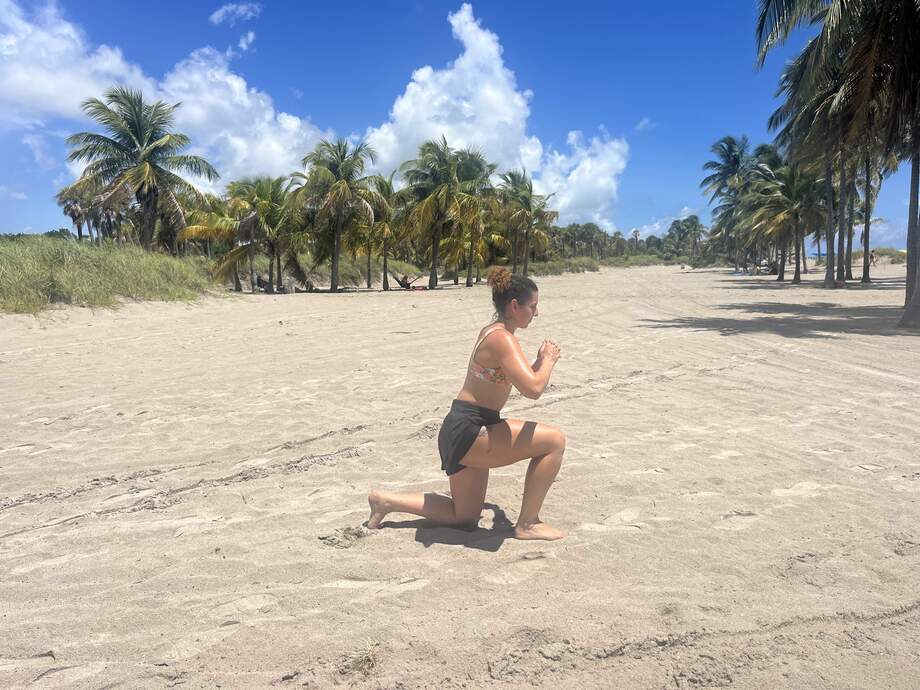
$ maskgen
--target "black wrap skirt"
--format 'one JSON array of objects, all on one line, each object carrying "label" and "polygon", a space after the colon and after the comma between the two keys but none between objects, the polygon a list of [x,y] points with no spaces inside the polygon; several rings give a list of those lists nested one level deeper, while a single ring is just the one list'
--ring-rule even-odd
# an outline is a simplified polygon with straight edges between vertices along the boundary
[{"label": "black wrap skirt", "polygon": [[449,476],[465,468],[460,463],[475,441],[482,427],[497,424],[502,421],[500,412],[465,401],[455,399],[441,427],[438,438],[438,445],[442,468]]}]

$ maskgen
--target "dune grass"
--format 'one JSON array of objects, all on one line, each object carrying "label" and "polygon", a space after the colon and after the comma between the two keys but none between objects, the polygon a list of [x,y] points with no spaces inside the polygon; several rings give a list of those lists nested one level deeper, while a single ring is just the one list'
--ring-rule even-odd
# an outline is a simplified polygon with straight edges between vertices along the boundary
[{"label": "dune grass", "polygon": [[55,303],[105,307],[117,306],[121,298],[141,300],[186,300],[194,298],[211,285],[206,260],[200,257],[176,258],[161,254],[147,252],[135,247],[118,247],[108,242],[100,246],[56,237],[28,236],[0,240],[0,310],[20,313],[35,313]]}]

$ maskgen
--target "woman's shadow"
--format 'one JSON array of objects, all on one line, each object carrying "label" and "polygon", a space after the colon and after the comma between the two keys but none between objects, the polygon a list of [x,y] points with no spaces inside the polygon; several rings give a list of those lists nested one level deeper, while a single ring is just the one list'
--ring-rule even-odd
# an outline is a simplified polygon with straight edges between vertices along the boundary
[{"label": "woman's shadow", "polygon": [[416,529],[415,541],[422,544],[427,548],[434,544],[456,545],[493,552],[498,551],[505,539],[513,537],[513,524],[507,517],[504,510],[494,503],[484,503],[483,508],[493,510],[493,526],[489,530],[472,524],[467,528],[442,526],[423,518],[403,521],[384,521],[380,526],[392,529]]}]

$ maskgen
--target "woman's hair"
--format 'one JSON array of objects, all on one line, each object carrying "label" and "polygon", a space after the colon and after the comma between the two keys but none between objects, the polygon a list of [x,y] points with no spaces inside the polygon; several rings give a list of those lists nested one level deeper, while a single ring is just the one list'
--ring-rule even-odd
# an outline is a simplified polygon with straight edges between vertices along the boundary
[{"label": "woman's hair", "polygon": [[499,315],[503,315],[508,304],[515,299],[523,305],[538,289],[535,283],[529,278],[517,274],[513,274],[505,267],[493,267],[488,274],[488,283],[492,288],[492,295],[493,303]]}]

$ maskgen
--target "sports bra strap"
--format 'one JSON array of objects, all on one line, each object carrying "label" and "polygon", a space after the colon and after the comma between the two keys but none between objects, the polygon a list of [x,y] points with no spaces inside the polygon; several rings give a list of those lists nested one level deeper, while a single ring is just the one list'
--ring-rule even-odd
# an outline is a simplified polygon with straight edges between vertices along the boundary
[{"label": "sports bra strap", "polygon": [[474,360],[475,355],[483,341],[492,333],[499,328],[503,328],[503,324],[497,323],[492,325],[494,326],[487,327],[485,334],[480,337],[475,346],[470,357],[470,364],[472,364]]}]

